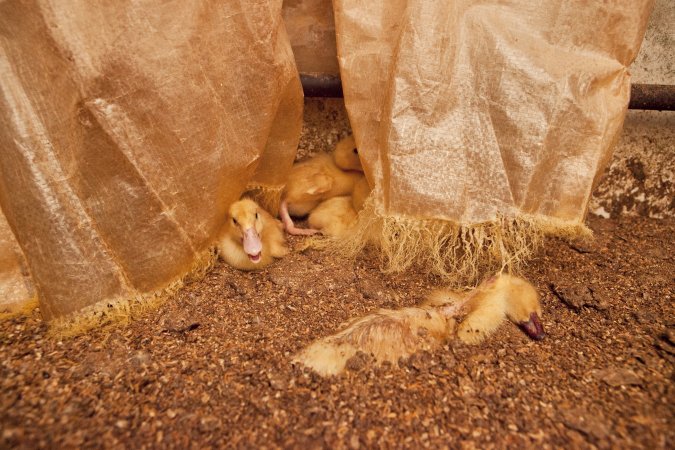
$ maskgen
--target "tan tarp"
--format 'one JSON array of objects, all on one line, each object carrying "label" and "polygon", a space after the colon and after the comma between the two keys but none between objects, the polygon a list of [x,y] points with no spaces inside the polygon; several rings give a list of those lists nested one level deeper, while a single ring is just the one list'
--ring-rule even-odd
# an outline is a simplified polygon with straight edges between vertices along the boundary
[{"label": "tan tarp", "polygon": [[440,273],[464,269],[456,264],[463,254],[471,257],[487,248],[498,263],[507,263],[524,241],[516,222],[529,225],[529,231],[543,229],[581,231],[593,186],[610,159],[629,101],[630,76],[627,68],[638,52],[652,5],[652,0],[618,0],[606,2],[559,0],[547,2],[517,1],[455,1],[451,2],[334,0],[338,53],[347,110],[369,180],[375,187],[375,213],[379,220],[374,234],[399,267],[421,257]]},{"label": "tan tarp", "polygon": [[11,314],[23,311],[28,307],[33,306],[35,301],[35,294],[31,279],[28,273],[26,263],[20,248],[3,214],[0,211],[0,317],[6,314]]},{"label": "tan tarp", "polygon": [[100,310],[159,293],[195,267],[195,261],[205,261],[204,253],[224,219],[225,208],[250,184],[274,190],[281,188],[297,149],[302,115],[302,91],[281,16],[281,1],[199,1],[7,0],[0,5],[0,205],[27,259],[38,292],[42,314],[49,319],[81,311]]}]

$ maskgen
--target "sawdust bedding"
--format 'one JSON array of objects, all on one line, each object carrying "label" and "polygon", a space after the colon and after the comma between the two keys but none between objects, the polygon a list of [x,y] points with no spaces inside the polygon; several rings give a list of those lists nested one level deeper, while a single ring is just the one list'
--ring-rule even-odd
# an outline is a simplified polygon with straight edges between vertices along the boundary
[{"label": "sawdust bedding", "polygon": [[344,375],[324,379],[289,362],[295,353],[316,338],[332,333],[346,320],[381,307],[395,308],[418,303],[439,281],[415,271],[400,275],[382,275],[375,255],[368,253],[355,261],[335,259],[318,250],[297,251],[304,239],[292,238],[293,254],[257,273],[238,272],[221,262],[202,280],[187,285],[155,311],[147,313],[128,325],[59,341],[50,338],[38,313],[4,323],[0,335],[1,447],[111,448],[203,448],[225,446],[255,448],[349,448],[372,447],[399,448],[524,448],[671,448],[675,439],[673,369],[675,350],[674,280],[675,268],[674,221],[633,218],[610,220],[590,218],[597,240],[590,245],[550,239],[524,272],[541,293],[547,338],[534,343],[508,322],[484,344],[471,347],[456,341],[431,353],[421,353],[396,364],[377,367],[366,357],[353,359]]}]

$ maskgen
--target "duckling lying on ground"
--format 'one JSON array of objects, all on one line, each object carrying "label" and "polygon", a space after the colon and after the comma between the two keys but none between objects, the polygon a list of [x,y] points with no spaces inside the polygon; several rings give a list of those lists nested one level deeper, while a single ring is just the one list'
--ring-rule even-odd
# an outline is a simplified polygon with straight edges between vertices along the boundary
[{"label": "duckling lying on ground", "polygon": [[422,306],[390,310],[382,309],[369,315],[348,321],[343,330],[333,335],[316,341],[297,354],[293,361],[301,363],[323,376],[334,375],[344,370],[348,360],[358,352],[372,355],[378,364],[388,361],[395,364],[399,359],[408,357],[420,350],[432,350],[445,344],[453,336],[456,326],[455,318],[468,310],[467,318],[457,327],[459,338],[468,343],[476,343],[491,334],[506,317],[520,325],[532,339],[543,339],[544,333],[540,320],[541,310],[535,289],[524,279],[508,275],[497,275],[473,290],[467,292],[445,291],[435,291]]},{"label": "duckling lying on ground", "polygon": [[458,327],[457,334],[462,341],[468,344],[478,344],[494,332],[506,318],[517,325],[534,340],[541,340],[544,336],[544,331],[540,319],[542,313],[538,293],[532,284],[521,278],[504,274],[494,276],[475,289],[463,294],[456,291],[441,290],[433,291],[424,304],[430,306],[462,305],[468,314]]},{"label": "duckling lying on ground", "polygon": [[356,220],[357,214],[353,207],[351,196],[334,197],[323,202],[310,212],[308,219],[308,223],[311,228],[319,230],[322,234],[330,236],[338,237],[344,234],[347,230]]},{"label": "duckling lying on ground", "polygon": [[295,356],[293,362],[299,362],[323,376],[336,375],[343,371],[349,359],[360,352],[372,355],[379,364],[387,361],[395,364],[400,358],[405,358],[421,350],[431,350],[446,343],[454,331],[455,321],[452,317],[456,312],[450,310],[448,315],[444,309],[430,306],[422,306],[391,310],[383,309],[363,317],[354,319],[346,323],[343,330],[333,335],[314,342]]},{"label": "duckling lying on ground", "polygon": [[287,232],[294,235],[311,235],[317,233],[317,229],[302,229],[295,226],[290,216],[302,217],[318,206],[320,202],[338,196],[350,195],[356,183],[364,177],[353,136],[348,136],[340,141],[332,154],[320,154],[308,160],[295,164],[291,169],[287,183],[282,195],[279,213],[281,219]]},{"label": "duckling lying on ground", "polygon": [[230,265],[241,270],[253,270],[262,268],[270,264],[276,258],[280,258],[288,254],[282,224],[251,199],[243,199],[231,204],[228,213],[228,219],[221,232],[217,247],[219,256]]},{"label": "duckling lying on ground", "polygon": [[313,229],[319,230],[322,234],[335,237],[339,237],[345,235],[350,227],[357,221],[357,213],[362,209],[366,199],[369,195],[371,190],[365,176],[356,182],[352,196],[344,196],[334,197],[322,202],[310,212],[308,219],[309,226]]}]

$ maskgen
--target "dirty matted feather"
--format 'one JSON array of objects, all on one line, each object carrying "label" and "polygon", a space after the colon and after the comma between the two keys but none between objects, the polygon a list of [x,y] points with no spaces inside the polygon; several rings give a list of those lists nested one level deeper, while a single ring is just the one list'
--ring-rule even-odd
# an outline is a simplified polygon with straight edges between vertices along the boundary
[{"label": "dirty matted feather", "polygon": [[[394,363],[421,350],[432,350],[443,345],[455,335],[466,344],[478,344],[494,332],[507,318],[522,328],[532,339],[539,340],[544,337],[543,327],[540,322],[541,308],[537,291],[528,281],[512,275],[497,274],[474,289],[465,291],[442,289],[431,292],[422,305],[394,310],[381,309],[374,313],[348,321],[340,332],[316,341],[296,355],[294,362],[301,363],[323,376],[340,374],[350,359],[359,352],[370,354],[379,365],[385,361]],[[465,312],[466,316],[457,327],[455,319]]]},{"label": "dirty matted feather", "polygon": [[311,368],[322,376],[339,374],[345,367],[348,360],[360,351],[372,355],[379,364],[386,361],[394,363],[421,350],[431,350],[444,344],[454,332],[455,321],[439,308],[424,306],[404,308],[399,310],[380,310],[372,314],[349,321],[343,330],[331,336],[318,340],[302,351],[294,358],[294,362],[299,362]]}]

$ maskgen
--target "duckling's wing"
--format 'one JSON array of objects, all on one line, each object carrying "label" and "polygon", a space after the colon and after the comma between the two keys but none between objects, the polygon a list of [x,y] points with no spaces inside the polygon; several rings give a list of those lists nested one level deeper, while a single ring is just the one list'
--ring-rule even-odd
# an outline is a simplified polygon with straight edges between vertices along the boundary
[{"label": "duckling's wing", "polygon": [[306,183],[305,192],[310,195],[317,195],[329,192],[332,188],[334,182],[333,178],[329,175],[323,172],[319,172],[311,175],[304,181]]}]

